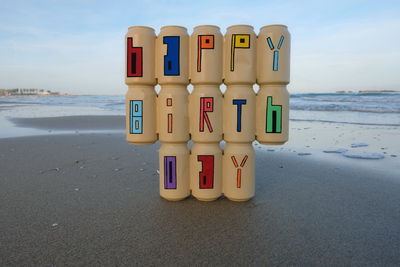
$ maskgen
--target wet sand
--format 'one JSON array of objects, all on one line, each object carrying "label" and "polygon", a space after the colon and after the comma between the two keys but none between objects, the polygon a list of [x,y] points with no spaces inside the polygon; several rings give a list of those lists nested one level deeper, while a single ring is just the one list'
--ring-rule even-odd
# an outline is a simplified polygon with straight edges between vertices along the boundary
[{"label": "wet sand", "polygon": [[[0,266],[94,266],[171,265],[283,265],[324,266],[328,265],[383,266],[400,265],[400,178],[392,173],[359,168],[276,151],[269,153],[257,150],[256,174],[256,197],[247,203],[235,203],[223,198],[212,203],[203,203],[192,198],[179,202],[169,202],[160,198],[158,192],[158,144],[150,146],[131,146],[125,142],[123,134],[75,134],[10,138],[0,139]],[[48,128],[69,124],[68,119],[59,118],[54,121],[34,121]],[[91,126],[102,130],[101,124]]]},{"label": "wet sand", "polygon": [[114,115],[102,116],[71,116],[55,117],[33,118],[11,118],[10,120],[18,127],[23,127],[39,129],[52,130],[87,130],[94,129],[98,130],[113,129],[125,129],[125,116]]}]

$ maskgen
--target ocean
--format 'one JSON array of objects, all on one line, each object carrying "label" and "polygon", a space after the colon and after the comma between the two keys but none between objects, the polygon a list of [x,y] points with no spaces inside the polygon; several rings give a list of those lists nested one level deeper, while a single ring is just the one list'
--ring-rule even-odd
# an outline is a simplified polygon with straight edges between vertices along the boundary
[{"label": "ocean", "polygon": [[[373,165],[369,163],[360,167],[386,168],[395,170],[400,156],[399,143],[398,139],[400,135],[400,92],[395,93],[336,93],[292,94],[290,98],[290,118],[289,141],[280,147],[262,146],[254,143],[258,150],[267,153],[272,153],[276,151],[294,153],[300,156],[316,155],[319,159],[324,157],[328,160],[341,160],[338,158],[375,159],[383,159],[387,164],[379,165]],[[33,127],[17,125],[18,118],[34,118],[53,117],[99,115],[125,115],[125,101],[124,96],[85,96],[76,96],[20,97],[0,98],[0,138],[31,136],[36,135],[101,133],[124,133],[123,127],[114,130],[72,128],[60,129],[53,125],[48,128]],[[60,122],[67,120],[60,118]]]},{"label": "ocean", "polygon": [[[335,123],[358,124],[365,125],[400,126],[400,92],[394,93],[324,93],[292,94],[290,98],[290,119],[294,121],[315,121]],[[59,96],[37,97],[18,97],[0,98],[0,117],[43,117],[77,115],[125,115],[125,107],[124,96],[99,96]]]},{"label": "ocean", "polygon": [[293,94],[290,98],[291,120],[306,121],[319,121],[337,123],[346,123],[368,125],[381,125],[400,126],[400,92],[398,93],[336,93],[314,94]]}]

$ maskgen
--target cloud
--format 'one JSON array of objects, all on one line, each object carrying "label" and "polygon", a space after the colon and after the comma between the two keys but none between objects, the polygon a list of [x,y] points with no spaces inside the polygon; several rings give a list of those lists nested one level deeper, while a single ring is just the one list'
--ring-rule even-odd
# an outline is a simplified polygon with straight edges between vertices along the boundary
[{"label": "cloud", "polygon": [[400,26],[400,18],[388,18],[375,21],[362,20],[336,24],[321,28],[313,35],[306,39],[296,41],[296,37],[293,38],[292,73],[292,81],[291,90],[296,92],[311,91],[359,90],[364,89],[398,89],[400,85],[400,80],[397,69],[397,65],[400,60],[400,37],[395,33]]},{"label": "cloud", "polygon": [[123,37],[127,28],[132,25],[146,25],[154,27],[158,31],[162,25],[176,24],[186,26],[191,33],[193,27],[202,24],[214,24],[219,26],[224,34],[227,26],[235,24],[252,24],[257,34],[259,27],[267,24],[282,23],[289,25],[292,36],[292,60],[290,92],[350,90],[355,89],[399,89],[400,79],[396,71],[400,57],[399,53],[400,41],[397,32],[400,27],[399,4],[393,0],[380,3],[369,1],[265,1],[256,1],[248,2],[232,0],[191,2],[181,0],[169,1],[117,1],[51,1],[29,2],[16,0],[2,2],[0,29],[0,88],[31,87],[60,90],[71,93],[112,94],[122,94],[127,90],[123,80],[124,64]]}]

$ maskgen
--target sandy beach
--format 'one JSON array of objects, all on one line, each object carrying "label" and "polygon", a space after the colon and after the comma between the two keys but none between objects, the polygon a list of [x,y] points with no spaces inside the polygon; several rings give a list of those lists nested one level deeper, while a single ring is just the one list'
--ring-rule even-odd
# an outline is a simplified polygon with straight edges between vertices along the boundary
[{"label": "sandy beach", "polygon": [[334,267],[338,266],[385,267],[400,266],[400,34],[400,1],[125,1],[6,1],[0,3],[0,267],[183,266],[268,266]]},{"label": "sandy beach", "polygon": [[[386,172],[376,168],[359,168],[356,162],[366,162],[355,159],[348,165],[336,160],[323,160],[315,153],[309,156],[300,156],[292,151],[256,149],[256,197],[247,203],[237,203],[224,199],[209,203],[203,203],[192,198],[179,202],[169,202],[160,198],[158,192],[158,143],[151,146],[131,146],[125,142],[119,119],[104,116],[67,117],[26,119],[13,120],[20,127],[33,127],[53,131],[70,129],[72,133],[0,139],[0,266],[112,266],[157,265],[276,265],[330,266],[339,265],[366,266],[391,266],[400,264],[400,207],[400,182],[398,169]],[[120,133],[80,133],[87,128],[94,130],[120,128]]]}]

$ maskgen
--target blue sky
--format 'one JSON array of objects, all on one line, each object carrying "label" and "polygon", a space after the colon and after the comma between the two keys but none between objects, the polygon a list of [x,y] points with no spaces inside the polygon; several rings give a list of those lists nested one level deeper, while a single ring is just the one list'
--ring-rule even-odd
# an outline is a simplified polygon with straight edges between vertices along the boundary
[{"label": "blue sky", "polygon": [[51,89],[74,94],[124,94],[126,90],[124,82],[124,36],[128,27],[134,25],[146,25],[155,28],[157,33],[162,25],[181,25],[187,27],[190,34],[194,26],[205,24],[218,25],[224,34],[226,27],[236,24],[248,24],[253,25],[257,34],[261,26],[278,23],[288,25],[292,36],[291,83],[288,90],[293,93],[308,92],[332,92],[337,90],[400,89],[400,1],[226,1],[209,0],[199,1],[111,1],[77,0],[62,1],[54,0],[38,1],[0,0],[0,88],[36,88]]}]

